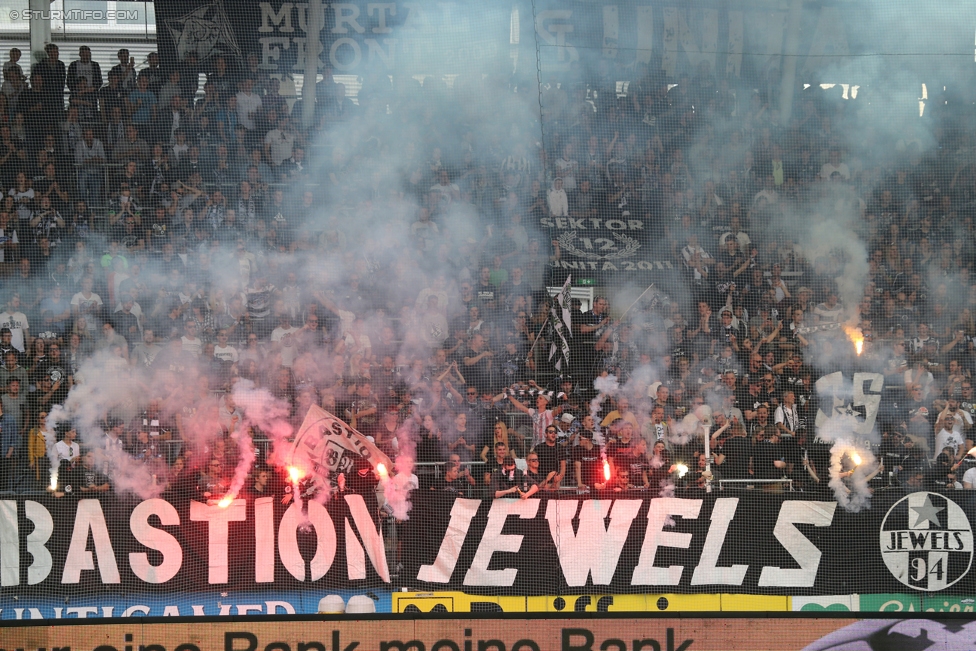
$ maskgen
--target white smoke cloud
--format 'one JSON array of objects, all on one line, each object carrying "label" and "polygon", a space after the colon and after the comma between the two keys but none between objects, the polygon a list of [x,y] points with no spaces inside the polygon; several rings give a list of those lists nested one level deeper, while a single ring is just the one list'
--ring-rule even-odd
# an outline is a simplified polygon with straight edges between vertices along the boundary
[{"label": "white smoke cloud", "polygon": [[870,503],[873,492],[869,485],[869,481],[877,471],[876,459],[870,448],[861,447],[844,440],[837,440],[831,448],[829,486],[834,492],[835,498],[841,507],[851,512],[856,512],[870,508]]}]

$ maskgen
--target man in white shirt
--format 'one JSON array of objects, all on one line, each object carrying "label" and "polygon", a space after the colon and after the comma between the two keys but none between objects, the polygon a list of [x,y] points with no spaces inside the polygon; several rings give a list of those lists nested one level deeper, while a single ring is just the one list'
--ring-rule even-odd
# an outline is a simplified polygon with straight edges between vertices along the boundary
[{"label": "man in white shirt", "polygon": [[710,254],[698,244],[698,237],[696,233],[692,232],[688,234],[688,244],[682,250],[682,255],[688,269],[692,270],[695,282],[700,283],[707,280],[709,273],[709,268],[714,260]]},{"label": "man in white shirt", "polygon": [[14,292],[8,300],[6,311],[0,313],[0,328],[6,327],[10,329],[12,334],[12,346],[22,353],[26,352],[26,347],[29,342],[29,326],[27,318],[23,312],[19,311],[20,303],[20,297],[18,293]]},{"label": "man in white shirt", "polygon": [[85,317],[88,331],[93,335],[97,324],[94,318],[102,308],[103,302],[100,296],[92,291],[93,281],[90,277],[82,278],[81,285],[81,291],[77,293],[71,299],[72,313],[75,318],[81,317]]},{"label": "man in white shirt", "polygon": [[427,303],[426,310],[421,317],[421,335],[428,346],[434,349],[442,345],[449,335],[449,326],[444,309],[439,306],[439,300],[437,294],[429,294],[427,298]]},{"label": "man in white shirt", "polygon": [[963,485],[964,489],[969,490],[976,489],[976,465],[967,470],[963,476]]},{"label": "man in white shirt", "polygon": [[794,437],[799,423],[799,416],[795,404],[795,395],[793,391],[786,391],[783,395],[783,400],[781,405],[776,408],[774,415],[774,421],[777,429],[782,437]]},{"label": "man in white shirt", "polygon": [[455,201],[460,199],[460,191],[459,186],[451,181],[447,170],[441,169],[438,174],[438,183],[431,186],[430,191],[438,193],[442,204],[447,205]]},{"label": "man in white shirt", "polygon": [[89,206],[95,206],[100,204],[102,184],[104,173],[102,166],[106,161],[106,155],[102,142],[94,137],[93,128],[85,127],[82,133],[82,138],[74,150],[75,163],[78,169],[78,189],[81,196]]},{"label": "man in white shirt", "polygon": [[432,295],[437,297],[438,301],[438,306],[442,311],[446,311],[449,303],[449,296],[446,288],[447,284],[447,279],[442,273],[438,273],[434,278],[431,285],[421,290],[415,302],[415,309],[422,310],[426,308],[428,304],[428,298]]},{"label": "man in white shirt", "polygon": [[214,349],[214,357],[220,360],[234,363],[238,362],[239,358],[237,349],[228,343],[228,334],[227,330],[223,329],[217,333],[217,343]]},{"label": "man in white shirt", "polygon": [[256,127],[254,119],[262,106],[262,101],[260,96],[253,92],[254,80],[251,78],[245,78],[243,85],[243,89],[236,94],[237,102],[237,108],[239,123],[245,127],[248,131],[253,131]]},{"label": "man in white shirt", "polygon": [[763,180],[763,188],[754,195],[751,205],[753,209],[760,209],[766,206],[778,204],[779,199],[779,195],[775,188],[773,176],[768,174]]},{"label": "man in white shirt", "polygon": [[554,410],[550,408],[552,397],[551,392],[540,392],[536,395],[536,408],[529,408],[509,393],[508,398],[514,408],[530,416],[533,422],[533,430],[532,447],[542,444],[546,439],[546,430],[550,428],[555,429],[555,420],[561,413],[561,407],[557,406]]},{"label": "man in white shirt", "polygon": [[279,317],[279,325],[271,332],[271,342],[276,348],[280,349],[282,358],[281,361],[282,366],[290,368],[297,354],[296,346],[297,342],[294,336],[299,330],[292,325],[290,318],[287,312],[283,312]]},{"label": "man in white shirt", "polygon": [[283,313],[279,315],[279,325],[271,332],[271,340],[273,344],[281,341],[287,336],[295,333],[299,330],[292,325],[288,313]]},{"label": "man in white shirt", "polygon": [[849,168],[846,163],[841,162],[841,153],[839,149],[833,149],[829,152],[828,162],[823,164],[819,173],[820,179],[825,181],[830,179],[832,174],[836,172],[839,173],[842,180],[846,181],[850,180],[850,173]]},{"label": "man in white shirt", "polygon": [[837,292],[833,287],[828,289],[828,293],[826,301],[817,305],[814,309],[814,314],[818,323],[824,324],[839,323],[843,315],[843,307],[839,302]]},{"label": "man in white shirt", "polygon": [[934,457],[937,457],[942,450],[946,448],[950,448],[954,458],[958,457],[959,453],[964,451],[964,439],[962,435],[953,432],[954,419],[951,415],[947,415],[938,421],[935,427],[937,431],[935,440]]},{"label": "man in white shirt", "polygon": [[147,328],[143,332],[143,338],[142,342],[135,345],[132,350],[130,356],[130,360],[131,364],[147,368],[151,367],[162,348],[159,344],[155,343],[154,330]]},{"label": "man in white shirt", "polygon": [[270,161],[274,168],[278,168],[284,161],[292,157],[293,153],[293,147],[295,140],[295,133],[290,127],[289,116],[285,115],[280,118],[277,127],[268,131],[265,137],[265,154],[268,161]]},{"label": "man in white shirt", "polygon": [[[951,421],[951,431],[958,440],[960,445],[964,442],[973,426],[973,420],[971,415],[967,409],[960,409],[959,400],[951,397],[947,399],[945,408],[940,414],[936,425],[937,429],[940,423]],[[937,445],[936,452],[942,449]]]},{"label": "man in white shirt", "polygon": [[181,338],[181,344],[182,352],[190,354],[195,358],[199,357],[203,348],[203,341],[197,335],[197,323],[194,321],[188,321],[185,326],[185,333]]},{"label": "man in white shirt", "polygon": [[119,359],[128,362],[129,356],[129,348],[128,341],[120,334],[116,332],[112,323],[108,322],[101,325],[102,337],[95,342],[96,351],[112,351],[116,346],[121,350],[121,356]]},{"label": "man in white shirt", "polygon": [[243,421],[243,413],[236,404],[231,393],[226,393],[220,403],[218,411],[218,422],[222,429],[226,429],[228,433],[234,433]]},{"label": "man in white shirt", "polygon": [[568,216],[568,198],[566,192],[563,187],[563,178],[557,177],[548,193],[548,202],[551,216],[564,217]]},{"label": "man in white shirt", "polygon": [[930,337],[930,329],[927,323],[919,323],[917,326],[917,330],[918,336],[912,339],[910,343],[913,353],[920,353],[926,345],[931,342],[935,342],[936,347],[940,346],[937,339]]}]

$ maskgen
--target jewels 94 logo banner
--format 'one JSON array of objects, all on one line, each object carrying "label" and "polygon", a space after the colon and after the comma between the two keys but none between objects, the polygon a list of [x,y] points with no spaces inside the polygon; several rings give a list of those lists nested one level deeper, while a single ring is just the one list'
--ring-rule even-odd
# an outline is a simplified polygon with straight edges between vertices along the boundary
[{"label": "jewels 94 logo banner", "polygon": [[896,502],[886,513],[880,532],[880,547],[885,566],[898,581],[914,589],[931,592],[943,590],[959,582],[971,570],[973,554],[973,534],[970,519],[960,505],[940,494],[928,492],[917,492],[908,495]]}]

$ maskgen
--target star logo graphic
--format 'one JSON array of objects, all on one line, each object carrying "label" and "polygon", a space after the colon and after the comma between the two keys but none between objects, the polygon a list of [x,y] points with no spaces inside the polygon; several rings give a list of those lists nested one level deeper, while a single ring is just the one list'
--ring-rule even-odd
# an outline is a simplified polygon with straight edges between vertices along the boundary
[{"label": "star logo graphic", "polygon": [[166,26],[175,45],[178,59],[183,60],[188,52],[195,52],[201,62],[214,56],[225,55],[242,57],[231,23],[220,1],[197,7],[181,17],[166,21]]},{"label": "star logo graphic", "polygon": [[865,416],[863,408],[859,408],[851,402],[838,400],[834,408],[834,417],[839,419],[862,420]]},{"label": "star logo graphic", "polygon": [[941,525],[938,518],[938,513],[946,509],[943,507],[935,507],[932,503],[930,497],[926,496],[924,503],[918,507],[911,507],[911,510],[915,511],[917,515],[915,522],[912,526],[913,529],[921,528],[921,525],[930,523],[939,529]]}]

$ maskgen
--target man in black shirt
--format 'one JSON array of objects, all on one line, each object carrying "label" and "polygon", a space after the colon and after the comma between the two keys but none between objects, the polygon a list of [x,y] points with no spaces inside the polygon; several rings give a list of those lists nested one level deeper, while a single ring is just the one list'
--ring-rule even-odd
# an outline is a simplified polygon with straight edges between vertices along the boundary
[{"label": "man in black shirt", "polygon": [[444,476],[435,479],[429,490],[441,493],[445,493],[455,497],[463,495],[468,485],[466,479],[462,478],[459,464],[446,464]]},{"label": "man in black shirt", "polygon": [[496,471],[501,468],[505,460],[509,453],[506,443],[499,441],[494,444],[494,456],[488,459],[485,466],[484,481],[486,485],[490,484]]},{"label": "man in black shirt", "polygon": [[531,377],[530,371],[526,361],[524,352],[520,351],[517,339],[512,338],[505,341],[504,350],[498,365],[498,369],[502,379],[501,383],[505,386],[510,386],[516,383],[525,381],[525,379]]},{"label": "man in black shirt", "polygon": [[733,396],[734,400],[731,406],[740,409],[749,402],[748,397],[749,391],[747,387],[738,383],[736,374],[733,370],[728,370],[723,373],[722,380],[729,393]]},{"label": "man in black shirt", "polygon": [[126,296],[122,302],[122,310],[113,313],[112,319],[115,330],[125,338],[131,349],[142,341],[142,334],[139,330],[138,318],[132,311],[134,301],[131,296]]},{"label": "man in black shirt", "polygon": [[904,458],[906,454],[901,435],[898,432],[885,429],[882,434],[882,441],[880,445],[878,456],[887,468],[893,469],[897,467]]},{"label": "man in black shirt", "polygon": [[99,109],[103,122],[108,122],[113,108],[117,108],[124,113],[125,109],[125,102],[128,92],[122,85],[122,78],[116,69],[111,69],[108,75],[108,84],[102,87],[96,89],[97,98],[99,103]]},{"label": "man in black shirt", "polygon": [[63,96],[67,75],[66,65],[59,58],[59,47],[53,43],[48,43],[45,47],[46,58],[34,66],[32,72],[33,78],[38,76],[44,79],[41,92],[46,108],[49,112],[48,117],[56,123],[62,119],[64,100]]},{"label": "man in black shirt", "polygon": [[534,484],[538,486],[540,490],[548,488],[555,475],[554,471],[547,474],[541,474],[539,470],[540,464],[540,458],[536,452],[532,451],[526,456],[527,466],[527,470],[525,474],[527,484]]},{"label": "man in black shirt", "polygon": [[490,389],[490,375],[493,352],[488,348],[483,336],[479,333],[473,336],[469,344],[469,349],[462,358],[463,363],[462,373],[469,386],[482,391]]},{"label": "man in black shirt", "polygon": [[718,255],[718,261],[716,265],[716,271],[718,272],[720,281],[728,283],[733,281],[747,269],[751,261],[742,252],[739,248],[737,237],[731,236],[725,240],[725,250]]},{"label": "man in black shirt", "polygon": [[581,430],[579,438],[579,443],[572,451],[576,484],[579,489],[592,488],[596,483],[605,481],[603,467],[601,451],[593,442],[593,435],[591,431]]},{"label": "man in black shirt", "polygon": [[762,377],[750,375],[748,378],[748,389],[743,400],[739,405],[747,422],[753,422],[757,417],[758,411],[761,406],[766,406],[768,415],[768,405],[762,393]]},{"label": "man in black shirt", "polygon": [[557,490],[565,475],[567,462],[565,448],[557,443],[558,430],[554,425],[548,425],[545,430],[545,441],[533,449],[533,453],[537,455],[539,459],[538,475],[546,477],[552,472],[556,473],[546,488],[550,490]]},{"label": "man in black shirt", "polygon": [[731,479],[748,479],[752,474],[751,462],[752,458],[752,441],[745,436],[744,430],[737,428],[737,434],[729,439],[724,443],[723,450],[725,461],[722,468],[726,476]]},{"label": "man in black shirt", "polygon": [[[753,456],[753,465],[754,475],[760,479],[779,479],[788,473],[788,465],[786,459],[786,451],[783,447],[776,432],[767,437],[765,432],[756,432]],[[782,486],[774,484],[772,486]]]},{"label": "man in black shirt", "polygon": [[264,467],[258,467],[252,474],[252,480],[250,486],[245,488],[244,495],[249,498],[254,499],[265,497],[276,497],[284,490],[279,486],[275,486],[281,481],[274,481],[278,478],[270,470]]},{"label": "man in black shirt", "polygon": [[490,267],[483,267],[480,272],[479,280],[476,286],[477,303],[481,309],[481,315],[493,315],[498,305],[498,291],[496,286],[491,283],[490,278]]},{"label": "man in black shirt", "polygon": [[31,74],[31,86],[24,89],[20,94],[17,104],[18,111],[24,114],[25,119],[29,134],[33,134],[36,138],[35,143],[39,145],[43,135],[51,130],[53,119],[46,111],[44,88],[44,78],[38,74]]},{"label": "man in black shirt", "polygon": [[721,326],[719,340],[722,345],[732,345],[741,338],[741,333],[738,327],[733,324],[733,314],[731,309],[726,308],[721,311],[720,316]]},{"label": "man in black shirt", "polygon": [[70,367],[61,356],[60,344],[55,341],[48,343],[47,355],[36,364],[32,372],[33,381],[37,385],[44,376],[50,378],[52,385],[56,383],[60,386],[55,390],[54,402],[59,404],[64,402],[67,398],[70,388],[73,384],[74,379],[70,371]]},{"label": "man in black shirt", "polygon": [[12,352],[16,354],[20,362],[23,363],[23,353],[12,346],[12,330],[8,327],[0,328],[0,357],[6,359],[7,352]]},{"label": "man in black shirt", "polygon": [[630,467],[632,457],[635,456],[635,449],[637,441],[632,423],[621,418],[614,421],[611,425],[610,432],[617,431],[617,438],[607,444],[606,451],[607,457],[612,460],[615,466],[623,466]]},{"label": "man in black shirt", "polygon": [[82,457],[82,463],[76,466],[71,472],[65,486],[66,492],[69,485],[72,489],[71,494],[77,498],[98,498],[110,491],[110,483],[108,478],[95,467],[94,451],[87,450]]},{"label": "man in black shirt", "polygon": [[594,346],[603,333],[604,329],[610,325],[611,321],[609,314],[609,302],[605,297],[599,296],[594,299],[593,308],[580,316],[578,325],[573,323],[573,347],[578,353],[573,361],[573,375],[580,378],[582,386],[589,386],[595,372],[596,352]]},{"label": "man in black shirt", "polygon": [[504,458],[502,466],[494,471],[491,476],[490,489],[491,494],[494,498],[515,497],[522,499],[526,499],[538,491],[538,486],[534,484],[529,485],[522,472],[516,466],[514,457],[509,454]]}]

